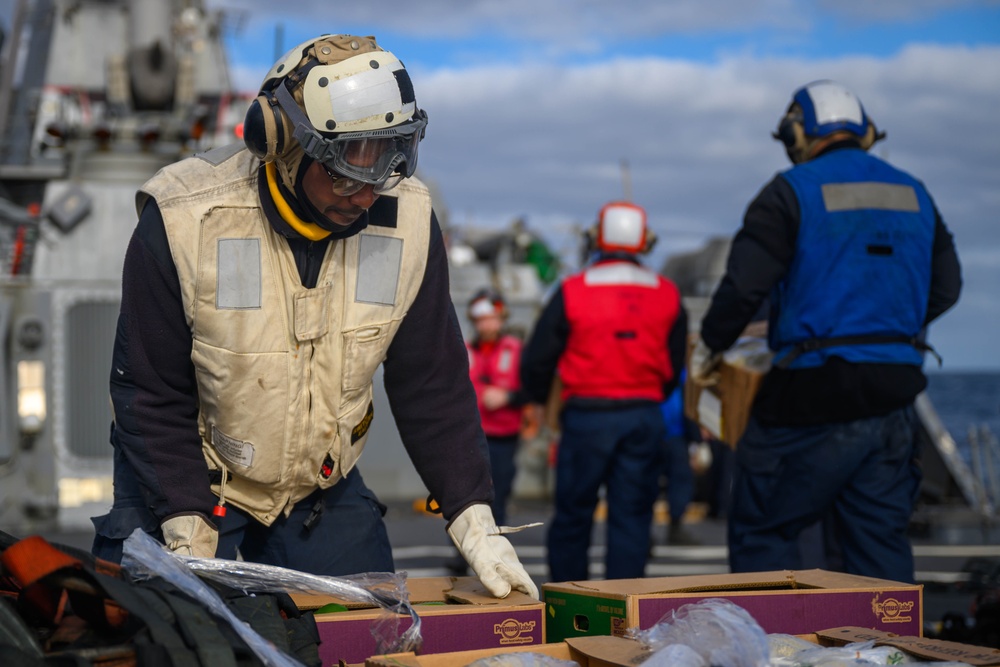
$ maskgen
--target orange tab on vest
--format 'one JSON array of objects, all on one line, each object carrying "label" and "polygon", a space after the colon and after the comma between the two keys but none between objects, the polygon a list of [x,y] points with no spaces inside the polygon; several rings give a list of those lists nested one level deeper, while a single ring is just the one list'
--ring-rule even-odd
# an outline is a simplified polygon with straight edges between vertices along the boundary
[{"label": "orange tab on vest", "polygon": [[5,568],[22,587],[27,587],[42,578],[58,570],[69,567],[81,567],[80,561],[54,547],[43,538],[39,536],[30,536],[19,541],[5,550],[0,558]]}]

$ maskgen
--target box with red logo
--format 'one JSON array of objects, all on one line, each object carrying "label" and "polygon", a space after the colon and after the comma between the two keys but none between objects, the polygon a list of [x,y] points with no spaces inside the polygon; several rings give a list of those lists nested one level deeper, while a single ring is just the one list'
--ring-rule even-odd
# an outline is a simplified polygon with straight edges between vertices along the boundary
[{"label": "box with red logo", "polygon": [[[479,649],[516,647],[544,643],[544,604],[527,595],[514,590],[504,600],[493,597],[475,577],[409,578],[406,583],[410,602],[420,619],[422,643],[421,654],[431,654]],[[382,652],[373,633],[386,618],[387,611],[377,608],[360,608],[358,603],[320,595],[291,594],[294,601],[301,610],[320,610],[333,606],[344,610],[330,613],[316,613],[315,617],[321,638],[319,653],[323,665],[335,665],[339,663],[361,663],[371,656]],[[412,618],[400,616],[398,630],[401,634],[413,624]]]},{"label": "box with red logo", "polygon": [[726,599],[746,609],[767,633],[809,634],[817,628],[857,626],[900,634],[920,636],[922,632],[922,586],[821,570],[785,570],[770,572],[617,580],[545,583],[541,594],[546,606],[546,642],[555,643],[574,637],[593,635],[623,636],[628,628],[648,629],[666,614],[686,604],[710,598]]}]

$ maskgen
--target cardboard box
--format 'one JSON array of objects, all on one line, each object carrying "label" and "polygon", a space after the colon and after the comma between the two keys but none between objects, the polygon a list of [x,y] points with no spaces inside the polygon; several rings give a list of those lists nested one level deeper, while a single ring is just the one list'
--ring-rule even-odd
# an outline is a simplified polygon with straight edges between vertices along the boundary
[{"label": "cardboard box", "polygon": [[[543,644],[544,638],[544,604],[515,590],[506,599],[497,599],[490,594],[475,577],[408,578],[409,599],[421,621],[422,654]],[[358,608],[358,603],[326,596],[291,594],[299,609],[318,609],[332,602],[347,607],[347,611],[319,614],[315,616],[321,640],[319,652],[323,665],[336,665],[340,662],[361,663],[371,656],[383,652],[372,633],[373,622],[386,618],[387,611],[377,608]],[[405,632],[412,624],[412,618],[399,616],[399,633]]]},{"label": "cardboard box", "polygon": [[815,633],[817,643],[829,646],[837,646],[855,642],[875,641],[875,645],[884,645],[896,647],[913,656],[929,661],[950,661],[961,662],[976,666],[1000,666],[1000,649],[988,648],[941,640],[923,638],[918,636],[902,636],[892,633],[858,627],[839,627]]},{"label": "cardboard box", "polygon": [[546,642],[553,643],[575,637],[591,635],[623,636],[628,628],[648,629],[666,614],[686,604],[710,598],[724,598],[746,609],[767,633],[807,634],[824,627],[858,626],[918,636],[922,633],[922,586],[820,570],[784,571],[771,572],[618,580],[548,583],[543,585],[542,596],[546,606]]},{"label": "cardboard box", "polygon": [[[719,383],[710,387],[701,387],[691,380],[684,384],[684,396],[685,416],[708,430],[714,437],[735,447],[746,428],[755,396],[766,372],[749,365],[733,363],[732,359],[741,357],[740,349],[759,363],[761,357],[767,357],[768,353],[762,352],[763,338],[737,343],[732,350],[725,354],[719,368]],[[693,338],[689,348],[689,355],[697,339]]]},{"label": "cardboard box", "polygon": [[465,667],[474,661],[499,655],[527,652],[540,654],[562,660],[571,660],[584,667],[633,667],[648,657],[649,651],[636,641],[618,637],[596,636],[569,639],[565,642],[509,648],[490,649],[428,655],[416,655],[412,653],[403,653],[374,656],[366,660],[365,667]]},{"label": "cardboard box", "polygon": [[[513,653],[527,652],[575,662],[582,667],[634,667],[649,657],[651,653],[634,640],[608,636],[569,638],[565,642],[501,649],[490,649],[428,655],[405,653],[374,656],[365,661],[365,667],[464,667],[480,659]],[[959,661],[978,667],[1000,667],[1000,649],[985,648],[952,642],[897,635],[858,627],[841,627],[798,636],[822,646],[840,646],[848,643],[874,640],[876,645],[887,645],[896,647],[916,658],[928,661]]]}]

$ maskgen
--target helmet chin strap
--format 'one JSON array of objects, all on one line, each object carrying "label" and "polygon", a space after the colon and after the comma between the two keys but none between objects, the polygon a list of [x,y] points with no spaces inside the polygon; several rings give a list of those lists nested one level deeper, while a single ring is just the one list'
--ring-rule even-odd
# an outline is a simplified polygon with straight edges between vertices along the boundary
[{"label": "helmet chin strap", "polygon": [[273,202],[278,213],[286,223],[302,236],[312,241],[318,241],[324,239],[330,235],[331,231],[325,230],[315,223],[306,221],[298,217],[288,204],[278,187],[277,178],[277,169],[273,161],[265,165],[268,189]]}]

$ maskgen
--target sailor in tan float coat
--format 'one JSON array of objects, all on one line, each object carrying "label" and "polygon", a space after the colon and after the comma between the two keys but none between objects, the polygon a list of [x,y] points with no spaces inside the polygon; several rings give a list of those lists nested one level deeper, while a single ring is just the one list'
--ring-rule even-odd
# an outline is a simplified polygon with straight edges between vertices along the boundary
[{"label": "sailor in tan float coat", "polygon": [[394,569],[380,505],[356,467],[373,418],[372,377],[381,363],[391,408],[408,454],[448,522],[448,533],[488,589],[502,598],[514,587],[537,597],[537,590],[492,519],[489,464],[464,347],[449,293],[446,252],[426,187],[412,177],[426,122],[403,64],[368,37],[329,34],[296,47],[272,67],[246,117],[243,144],[219,148],[166,167],[143,186],[136,201],[141,216],[125,259],[122,306],[111,371],[116,502],[108,515],[96,518],[95,554],[120,559],[122,541],[138,526],[162,539],[172,550],[196,556],[236,557],[332,576]]}]

